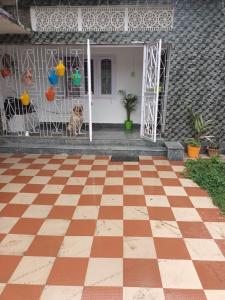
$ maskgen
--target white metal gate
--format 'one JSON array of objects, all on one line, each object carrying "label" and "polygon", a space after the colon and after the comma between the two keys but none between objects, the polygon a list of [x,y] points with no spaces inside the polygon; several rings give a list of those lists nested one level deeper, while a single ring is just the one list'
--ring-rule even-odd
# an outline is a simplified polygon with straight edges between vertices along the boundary
[{"label": "white metal gate", "polygon": [[156,143],[157,120],[158,112],[158,107],[160,75],[161,48],[161,39],[156,43],[152,44],[148,44],[144,46],[143,61],[143,68],[142,91],[142,100],[141,123],[141,137],[148,139]]}]

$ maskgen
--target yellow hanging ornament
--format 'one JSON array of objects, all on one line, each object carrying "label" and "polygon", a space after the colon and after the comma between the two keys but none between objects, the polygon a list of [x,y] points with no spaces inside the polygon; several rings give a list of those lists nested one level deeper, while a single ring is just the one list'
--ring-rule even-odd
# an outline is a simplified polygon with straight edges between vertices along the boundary
[{"label": "yellow hanging ornament", "polygon": [[61,59],[56,67],[56,72],[58,76],[64,76],[65,72],[65,67]]},{"label": "yellow hanging ornament", "polygon": [[21,97],[20,98],[21,101],[24,106],[26,106],[30,104],[30,97],[27,91],[25,89]]}]

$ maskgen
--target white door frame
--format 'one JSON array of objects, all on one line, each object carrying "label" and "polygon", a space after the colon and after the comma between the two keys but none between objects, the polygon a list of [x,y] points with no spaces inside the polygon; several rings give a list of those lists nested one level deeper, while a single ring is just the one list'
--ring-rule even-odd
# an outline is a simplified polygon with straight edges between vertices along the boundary
[{"label": "white door frame", "polygon": [[91,52],[90,45],[90,41],[88,38],[87,43],[87,60],[88,78],[88,95],[89,119],[89,137],[91,143],[92,141],[92,94],[91,77]]}]

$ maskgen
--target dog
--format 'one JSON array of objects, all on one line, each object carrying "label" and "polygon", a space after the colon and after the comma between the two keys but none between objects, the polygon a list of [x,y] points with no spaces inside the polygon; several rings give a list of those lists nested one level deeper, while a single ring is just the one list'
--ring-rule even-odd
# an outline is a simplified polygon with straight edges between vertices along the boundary
[{"label": "dog", "polygon": [[84,117],[83,116],[83,106],[81,105],[75,105],[73,109],[73,111],[71,115],[69,123],[67,128],[71,136],[72,135],[79,135],[81,133],[81,129],[83,124]]}]

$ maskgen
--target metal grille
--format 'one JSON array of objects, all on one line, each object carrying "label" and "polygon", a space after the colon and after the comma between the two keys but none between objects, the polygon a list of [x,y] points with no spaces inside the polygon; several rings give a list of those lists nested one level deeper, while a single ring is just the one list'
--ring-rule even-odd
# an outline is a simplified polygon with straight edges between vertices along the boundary
[{"label": "metal grille", "polygon": [[[86,52],[86,48],[79,48],[71,46],[56,46],[52,47],[36,46],[6,46],[0,48],[0,67],[2,76],[0,76],[1,98],[0,105],[2,125],[2,135],[37,135],[46,137],[58,135],[65,136],[72,136],[68,129],[68,125],[74,107],[78,105],[83,107],[83,125],[79,133],[79,137],[86,137],[88,129],[88,102],[87,91],[85,91],[85,78]],[[61,59],[66,69],[65,75],[61,77],[58,76],[58,83],[54,86],[55,96],[54,101],[48,101],[46,97],[46,92],[51,85],[48,77],[58,64]],[[74,86],[71,80],[71,75],[75,70],[79,70],[80,78],[80,85]],[[22,104],[20,99],[26,90],[30,98],[30,104],[26,105]]]}]

